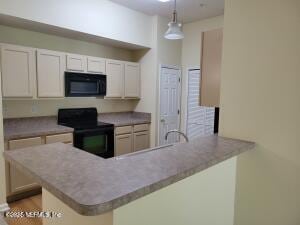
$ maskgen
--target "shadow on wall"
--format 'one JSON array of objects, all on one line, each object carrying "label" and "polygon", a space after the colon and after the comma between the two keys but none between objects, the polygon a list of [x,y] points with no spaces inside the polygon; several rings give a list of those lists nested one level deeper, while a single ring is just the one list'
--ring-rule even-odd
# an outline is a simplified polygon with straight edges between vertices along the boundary
[{"label": "shadow on wall", "polygon": [[[255,151],[250,151],[239,156],[237,164],[237,180],[235,210],[235,225],[254,225],[277,224],[282,224],[296,225],[300,224],[300,195],[294,195],[300,191],[300,166],[286,159],[279,157],[271,151],[260,146],[258,146]],[[298,218],[291,217],[288,215],[298,215]],[[260,205],[256,203],[260,201]]]},{"label": "shadow on wall", "polygon": [[4,118],[28,117],[39,116],[48,116],[57,115],[58,108],[69,108],[92,107],[96,107],[99,113],[104,112],[115,112],[134,111],[135,108],[139,100],[109,100],[94,98],[65,98],[67,99],[45,100],[11,100],[3,101],[3,114]]}]

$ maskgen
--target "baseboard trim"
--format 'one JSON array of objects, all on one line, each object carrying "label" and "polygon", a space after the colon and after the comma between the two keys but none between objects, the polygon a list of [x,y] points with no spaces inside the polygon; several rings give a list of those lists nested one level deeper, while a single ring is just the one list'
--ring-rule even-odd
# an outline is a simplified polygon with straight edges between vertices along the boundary
[{"label": "baseboard trim", "polygon": [[0,206],[0,213],[3,213],[9,211],[10,209],[9,205],[6,203],[2,204]]},{"label": "baseboard trim", "polygon": [[37,188],[27,191],[17,194],[15,194],[7,196],[6,201],[7,199],[7,203],[12,203],[12,202],[20,200],[26,198],[39,194],[43,193],[42,192],[42,188],[41,187],[37,187]]}]

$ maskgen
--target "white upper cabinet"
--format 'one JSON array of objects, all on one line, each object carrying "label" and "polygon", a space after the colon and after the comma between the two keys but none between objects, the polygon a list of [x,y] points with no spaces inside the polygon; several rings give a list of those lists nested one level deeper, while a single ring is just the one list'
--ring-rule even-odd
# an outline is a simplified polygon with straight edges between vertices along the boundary
[{"label": "white upper cabinet", "polygon": [[106,63],[105,59],[96,57],[89,57],[88,55],[87,60],[87,72],[91,73],[95,73],[104,74],[106,73]]},{"label": "white upper cabinet", "polygon": [[42,49],[38,49],[0,43],[0,61],[1,69],[0,73],[2,80],[2,94],[5,99],[24,98],[60,98],[64,97],[64,75],[65,71],[71,71],[81,73],[105,74],[107,78],[107,90],[105,98],[122,99],[140,99],[140,84],[141,80],[140,73],[140,64],[136,63],[102,58],[54,51]]},{"label": "white upper cabinet", "polygon": [[35,60],[35,53],[34,49],[18,46],[2,44],[1,47],[2,86],[3,97],[25,97],[30,98],[34,97],[35,91],[35,79],[36,75]]},{"label": "white upper cabinet", "polygon": [[124,62],[115,60],[106,60],[106,65],[107,85],[107,92],[106,97],[109,98],[122,98],[124,93]]},{"label": "white upper cabinet", "polygon": [[37,69],[38,97],[44,98],[45,97],[64,97],[64,73],[66,66],[66,57],[65,53],[46,50],[37,50]]},{"label": "white upper cabinet", "polygon": [[139,98],[140,96],[140,65],[137,63],[132,63],[126,62],[125,65],[124,84],[124,97],[127,98]]},{"label": "white upper cabinet", "polygon": [[67,54],[67,64],[66,69],[69,71],[82,72],[86,72],[87,70],[87,57],[82,55],[72,54]]}]

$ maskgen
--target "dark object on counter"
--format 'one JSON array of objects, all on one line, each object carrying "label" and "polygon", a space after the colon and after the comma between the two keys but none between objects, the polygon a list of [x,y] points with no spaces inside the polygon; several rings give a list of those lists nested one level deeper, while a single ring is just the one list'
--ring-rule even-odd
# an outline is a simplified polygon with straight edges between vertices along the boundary
[{"label": "dark object on counter", "polygon": [[218,133],[219,129],[219,107],[216,107],[215,110],[215,114],[214,119],[215,117],[214,126],[214,132],[215,134]]}]

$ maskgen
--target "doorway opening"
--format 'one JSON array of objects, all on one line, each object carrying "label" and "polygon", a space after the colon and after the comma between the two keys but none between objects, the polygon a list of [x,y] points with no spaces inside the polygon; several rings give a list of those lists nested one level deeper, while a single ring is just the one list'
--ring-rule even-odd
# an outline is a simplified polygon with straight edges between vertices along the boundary
[{"label": "doorway opening", "polygon": [[159,91],[159,97],[158,130],[159,130],[158,135],[159,145],[171,144],[179,141],[179,137],[177,133],[172,133],[168,136],[168,140],[165,140],[165,136],[168,131],[173,130],[179,130],[180,126],[180,122],[181,94],[181,71],[180,67],[176,66],[161,65],[160,68]]}]

